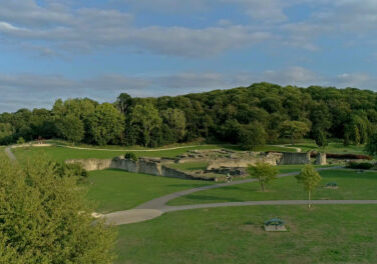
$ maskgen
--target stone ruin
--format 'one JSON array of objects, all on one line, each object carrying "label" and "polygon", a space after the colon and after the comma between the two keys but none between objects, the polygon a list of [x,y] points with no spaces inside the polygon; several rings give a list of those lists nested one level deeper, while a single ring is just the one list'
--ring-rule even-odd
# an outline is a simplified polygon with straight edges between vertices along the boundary
[{"label": "stone ruin", "polygon": [[[247,177],[246,169],[248,165],[252,165],[261,162],[273,165],[286,165],[307,164],[311,163],[310,157],[310,153],[299,153],[285,152],[281,153],[273,152],[264,152],[234,151],[222,149],[216,150],[193,150],[174,158],[140,158],[136,161],[119,157],[112,159],[95,159],[67,160],[66,163],[80,163],[86,171],[101,170],[111,168],[124,170],[130,172],[178,178],[221,181],[225,180],[227,174],[233,177]],[[189,163],[192,162],[208,162],[206,170],[187,171],[183,171],[179,169],[172,168],[170,165],[174,163]],[[318,154],[317,163],[322,165],[326,160],[326,154]]]}]

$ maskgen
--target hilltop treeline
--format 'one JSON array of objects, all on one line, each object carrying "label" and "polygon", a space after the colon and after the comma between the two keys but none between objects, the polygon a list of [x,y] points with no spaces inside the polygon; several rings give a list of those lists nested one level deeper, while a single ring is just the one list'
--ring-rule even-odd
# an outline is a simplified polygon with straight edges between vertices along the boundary
[{"label": "hilltop treeline", "polygon": [[293,141],[304,136],[312,138],[320,145],[325,145],[328,137],[343,139],[345,144],[363,144],[375,130],[377,122],[377,93],[370,91],[351,88],[343,89],[316,87],[302,88],[289,86],[285,87],[267,83],[260,83],[245,87],[172,97],[146,98],[133,98],[126,94],[121,94],[114,103],[99,103],[87,98],[81,99],[57,100],[51,110],[41,109],[28,110],[23,108],[14,113],[4,113],[0,115],[0,144],[9,144],[21,140],[60,138],[78,143],[82,142],[101,145],[110,144],[156,146],[180,142],[186,142],[201,138],[211,141],[217,141],[240,144],[246,148],[251,148],[256,145],[276,142],[281,138],[289,138]]}]

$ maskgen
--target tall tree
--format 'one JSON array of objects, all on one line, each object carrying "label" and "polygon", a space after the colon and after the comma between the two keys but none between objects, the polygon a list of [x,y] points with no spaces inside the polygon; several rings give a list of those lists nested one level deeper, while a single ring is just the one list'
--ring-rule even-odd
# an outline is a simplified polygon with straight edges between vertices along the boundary
[{"label": "tall tree", "polygon": [[157,109],[151,104],[147,103],[142,105],[140,104],[136,105],[133,110],[131,116],[131,128],[137,136],[137,142],[142,145],[147,146],[152,146],[154,142],[153,141],[153,135],[156,135],[161,128],[162,120]]},{"label": "tall tree", "polygon": [[56,163],[40,158],[32,160],[23,166],[4,160],[0,160],[0,253],[0,263],[26,264],[45,263],[78,263],[109,264],[113,263],[113,248],[115,237],[113,229],[109,227],[105,227],[101,221],[93,225],[92,210],[88,207],[81,188],[77,187],[75,178],[68,174],[62,174],[56,170]]},{"label": "tall tree", "polygon": [[128,109],[129,109],[132,104],[132,98],[129,94],[125,93],[121,93],[117,98],[117,99],[116,103],[115,103],[117,107],[122,113],[127,114]]},{"label": "tall tree", "polygon": [[115,144],[119,144],[123,136],[124,128],[125,124],[124,115],[110,103],[105,103],[97,106],[93,114],[88,117],[88,125],[89,133],[91,140],[95,143],[99,145],[105,145],[110,143]]},{"label": "tall tree", "polygon": [[308,193],[308,201],[309,199],[308,207],[311,208],[311,194],[313,190],[317,187],[321,180],[321,176],[319,174],[312,165],[306,165],[301,171],[299,175],[295,176],[298,182],[298,183],[302,184],[304,188]]},{"label": "tall tree", "polygon": [[170,108],[166,110],[165,110],[161,113],[164,125],[164,137],[167,138],[169,143],[173,143],[182,141],[184,138],[186,134],[186,120],[184,112],[178,109],[174,109]]},{"label": "tall tree", "polygon": [[78,143],[83,140],[85,132],[84,127],[84,123],[76,116],[72,115],[68,115],[62,117],[56,121],[56,124],[59,136],[70,141],[75,142],[73,143]]},{"label": "tall tree", "polygon": [[310,131],[310,129],[307,123],[299,121],[284,121],[281,126],[281,132],[282,136],[291,138],[291,142],[292,146],[294,144],[294,140],[299,139],[300,139]]}]

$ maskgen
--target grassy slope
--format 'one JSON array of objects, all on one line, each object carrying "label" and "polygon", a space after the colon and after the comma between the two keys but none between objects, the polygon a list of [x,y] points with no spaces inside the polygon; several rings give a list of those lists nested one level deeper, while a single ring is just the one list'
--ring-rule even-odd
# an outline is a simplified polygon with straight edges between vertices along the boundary
[{"label": "grassy slope", "polygon": [[[268,192],[260,192],[259,184],[256,182],[226,187],[194,193],[174,200],[168,204],[172,205],[195,204],[200,203],[233,202],[258,200],[278,200],[307,199],[307,194],[303,190],[302,186],[298,185],[296,180],[293,176],[274,180],[268,187]],[[323,178],[321,184],[322,186],[329,182],[335,182],[339,185],[339,189],[335,190],[327,189],[320,187],[313,193],[313,199],[377,199],[376,191],[377,189],[377,172],[367,172],[360,174],[353,171],[341,170],[328,170],[320,173]]]},{"label": "grassy slope", "polygon": [[97,207],[99,212],[107,212],[130,209],[142,203],[164,195],[185,189],[188,189],[202,186],[210,184],[209,182],[186,180],[172,178],[160,177],[142,174],[131,173],[118,170],[106,170],[102,171],[94,171],[89,173],[89,185],[88,198],[93,201],[96,201]]},{"label": "grassy slope", "polygon": [[7,157],[4,151],[5,151],[5,147],[1,146],[0,147],[0,159],[6,159]]},{"label": "grassy slope", "polygon": [[[255,264],[278,263],[282,264],[343,263],[377,263],[376,245],[377,241],[376,233],[377,205],[316,205],[311,211],[304,206],[269,206],[247,207],[219,208],[193,210],[169,213],[151,221],[119,227],[119,239],[117,245],[117,250],[119,257],[115,264],[237,264]],[[274,217],[280,217],[286,221],[289,232],[279,233],[268,233],[262,230],[262,222]]]},{"label": "grassy slope", "polygon": [[[58,161],[63,161],[69,159],[81,159],[94,158],[105,159],[123,155],[127,151],[113,151],[87,150],[73,149],[62,147],[35,147],[19,148],[13,149],[16,156],[21,160],[26,160],[28,157],[38,155],[46,155],[51,158]],[[141,151],[133,152],[139,157],[175,157],[184,153],[189,150],[200,149],[218,149],[226,147],[234,149],[234,147],[227,145],[203,145],[201,146],[188,146],[183,148],[170,150],[150,151]],[[269,147],[267,146],[262,149],[269,150],[274,150],[276,147]],[[285,150],[293,151],[289,149]]]},{"label": "grassy slope", "polygon": [[[366,154],[364,151],[364,145],[360,145],[356,146],[355,145],[345,146],[340,142],[332,142],[325,148],[325,152],[332,153],[347,153],[362,154]],[[314,143],[304,143],[302,144],[295,144],[294,147],[298,147],[303,149],[303,151],[305,151],[313,149],[318,149],[317,145]]]}]

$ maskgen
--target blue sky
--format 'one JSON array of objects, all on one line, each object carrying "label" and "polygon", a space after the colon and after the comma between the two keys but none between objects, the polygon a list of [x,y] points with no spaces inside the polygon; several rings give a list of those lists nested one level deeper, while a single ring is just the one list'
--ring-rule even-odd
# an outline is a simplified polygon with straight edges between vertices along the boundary
[{"label": "blue sky", "polygon": [[375,90],[377,63],[377,0],[189,0],[97,0],[85,1],[63,0],[3,0],[0,7],[0,112],[11,112],[23,107],[50,107],[57,98],[89,97],[101,101],[114,101],[119,93],[126,92],[134,96],[150,96],[173,95],[250,85],[255,82],[265,81],[286,85],[308,86],[313,85],[352,87]]}]

